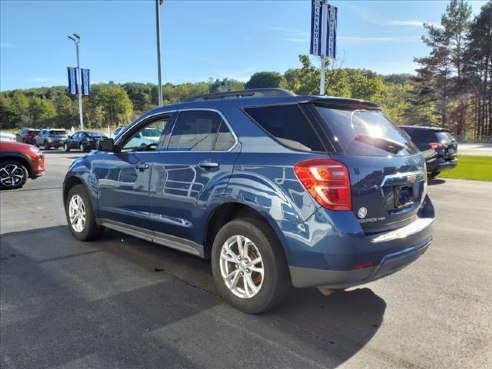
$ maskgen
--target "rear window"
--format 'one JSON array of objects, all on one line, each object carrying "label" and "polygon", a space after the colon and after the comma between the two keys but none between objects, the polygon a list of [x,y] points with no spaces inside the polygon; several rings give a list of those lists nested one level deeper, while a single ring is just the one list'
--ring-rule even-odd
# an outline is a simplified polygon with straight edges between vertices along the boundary
[{"label": "rear window", "polygon": [[418,152],[417,148],[386,118],[382,112],[369,110],[351,110],[337,109],[320,106],[316,106],[317,111],[319,112],[331,135],[332,140],[338,143],[342,149],[343,153],[351,155],[372,156],[386,156],[389,154],[400,156],[409,155]]},{"label": "rear window", "polygon": [[402,129],[408,133],[412,140],[416,143],[423,143],[427,144],[427,143],[435,141],[435,132],[427,129],[412,128],[406,127],[401,127]]},{"label": "rear window", "polygon": [[255,122],[278,141],[284,145],[296,150],[307,151],[326,151],[316,133],[300,109],[297,105],[282,105],[280,106],[274,106],[251,108],[246,108],[245,110]]},{"label": "rear window", "polygon": [[444,131],[439,131],[441,132],[436,132],[436,136],[438,140],[438,142],[444,142],[449,144],[450,143],[454,140],[455,140],[453,136],[448,132]]},{"label": "rear window", "polygon": [[50,129],[49,134],[54,135],[65,135],[66,133],[66,131],[64,130],[51,130]]}]

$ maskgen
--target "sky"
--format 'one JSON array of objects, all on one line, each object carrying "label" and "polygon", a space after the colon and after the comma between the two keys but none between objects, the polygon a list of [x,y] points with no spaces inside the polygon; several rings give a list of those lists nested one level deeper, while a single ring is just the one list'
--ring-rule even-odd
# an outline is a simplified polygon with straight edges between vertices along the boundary
[{"label": "sky", "polygon": [[[74,32],[80,35],[80,67],[91,69],[91,83],[157,82],[157,72],[155,0],[127,0],[112,1],[92,0],[76,1],[62,0],[54,1],[0,0],[0,91],[37,87],[46,87],[67,84],[67,66],[76,66],[75,44],[66,36]],[[246,81],[256,72],[264,71],[284,72],[288,69],[301,67],[297,55],[309,53],[311,0],[255,1],[165,0],[161,8],[161,35],[162,81],[175,84],[229,78]],[[333,1],[329,3],[338,7],[337,52],[336,66],[369,69],[381,74],[415,73],[414,57],[428,56],[429,50],[420,39],[425,33],[423,22],[438,25],[449,1]],[[469,1],[475,16],[487,1]]]}]

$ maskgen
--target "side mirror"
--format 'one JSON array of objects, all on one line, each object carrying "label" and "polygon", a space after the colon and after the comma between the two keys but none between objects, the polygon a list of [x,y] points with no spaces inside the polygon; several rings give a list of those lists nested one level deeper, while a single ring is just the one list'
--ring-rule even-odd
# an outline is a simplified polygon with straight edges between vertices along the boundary
[{"label": "side mirror", "polygon": [[68,135],[67,138],[70,139],[73,137],[70,135]]},{"label": "side mirror", "polygon": [[112,138],[105,138],[101,140],[100,139],[98,146],[99,151],[112,152],[114,151],[114,142]]}]

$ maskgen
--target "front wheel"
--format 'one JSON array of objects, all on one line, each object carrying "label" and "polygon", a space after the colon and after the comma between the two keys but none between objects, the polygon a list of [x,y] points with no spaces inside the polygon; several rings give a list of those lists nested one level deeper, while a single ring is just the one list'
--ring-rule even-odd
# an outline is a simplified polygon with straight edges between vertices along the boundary
[{"label": "front wheel", "polygon": [[79,185],[76,185],[71,188],[65,201],[65,209],[67,221],[71,232],[76,239],[83,241],[90,241],[96,239],[104,229],[96,224],[94,212],[87,192],[83,185]]},{"label": "front wheel", "polygon": [[263,312],[275,306],[285,297],[291,286],[288,268],[284,253],[273,231],[261,220],[253,219],[241,219],[228,222],[218,233],[213,244],[212,255],[212,271],[217,289],[222,298],[231,305],[244,312],[253,314]]},{"label": "front wheel", "polygon": [[49,150],[51,149],[51,145],[46,141],[45,140],[44,145],[45,150]]},{"label": "front wheel", "polygon": [[26,183],[28,176],[28,172],[25,166],[19,162],[15,160],[5,160],[0,163],[0,189],[15,189],[20,188]]},{"label": "front wheel", "polygon": [[65,142],[64,146],[64,150],[67,152],[71,151],[70,150],[70,147],[67,142],[66,144]]}]

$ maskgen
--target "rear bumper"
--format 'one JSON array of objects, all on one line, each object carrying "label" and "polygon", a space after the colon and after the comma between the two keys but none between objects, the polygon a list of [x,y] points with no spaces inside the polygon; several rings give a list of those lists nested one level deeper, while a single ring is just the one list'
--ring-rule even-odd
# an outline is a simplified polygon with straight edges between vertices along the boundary
[{"label": "rear bumper", "polygon": [[402,269],[417,259],[426,251],[432,240],[432,238],[423,243],[397,252],[385,255],[378,266],[356,270],[344,271],[315,269],[291,266],[289,267],[293,286],[298,288],[309,287],[324,287],[336,289],[344,289],[371,282],[396,272]]},{"label": "rear bumper", "polygon": [[[298,227],[296,234],[288,237],[285,250],[289,265],[292,283],[294,287],[322,287],[343,289],[370,282],[398,271],[419,258],[427,249],[432,241],[433,223],[435,219],[434,209],[430,199],[426,197],[417,215],[411,223],[399,228],[379,233],[369,235],[364,233],[354,215],[350,212],[338,212],[334,214],[321,209],[300,228]],[[298,231],[302,229],[304,234]]]},{"label": "rear bumper", "polygon": [[427,170],[429,173],[434,172],[439,172],[452,169],[456,167],[458,163],[458,159],[446,160],[442,158],[436,158],[436,159],[430,162],[426,162],[427,166]]}]

